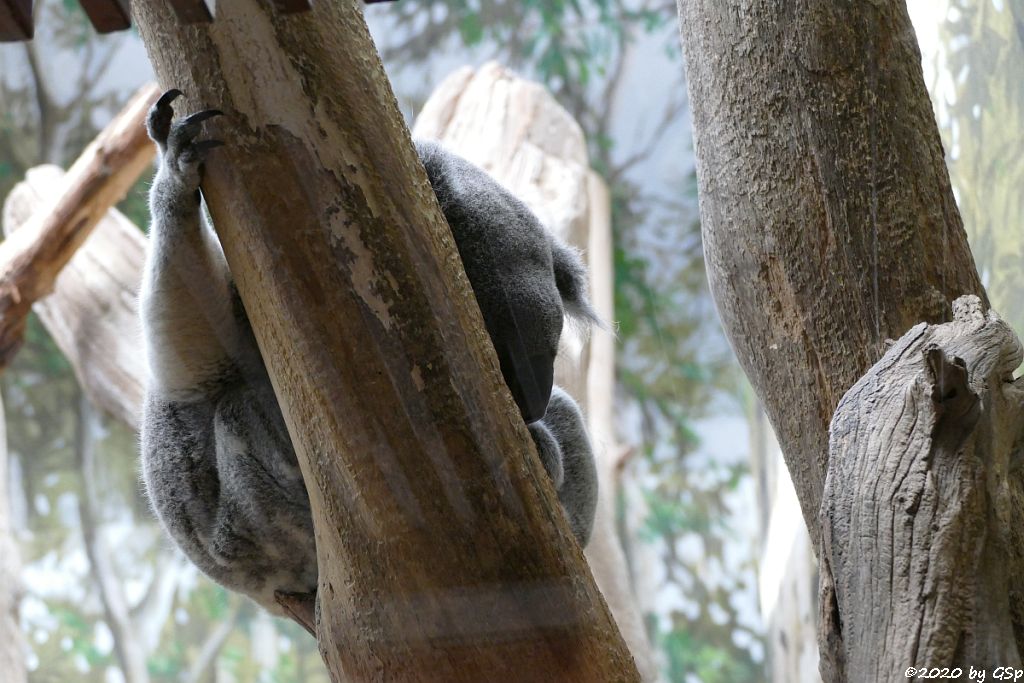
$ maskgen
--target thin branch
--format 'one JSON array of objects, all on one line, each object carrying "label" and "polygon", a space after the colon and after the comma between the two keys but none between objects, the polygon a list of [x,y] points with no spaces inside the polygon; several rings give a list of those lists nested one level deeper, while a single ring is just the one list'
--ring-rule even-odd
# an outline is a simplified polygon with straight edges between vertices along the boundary
[{"label": "thin branch", "polygon": [[33,81],[36,105],[39,117],[38,129],[39,139],[38,156],[39,160],[54,163],[58,161],[54,156],[53,143],[55,138],[56,128],[55,113],[57,106],[51,94],[44,71],[38,57],[35,41],[30,41],[23,44],[26,57]]},{"label": "thin branch", "polygon": [[187,565],[187,561],[178,551],[167,551],[159,555],[156,564],[157,570],[144,596],[130,611],[131,621],[136,625],[136,631],[147,653],[154,651],[159,642],[160,633],[173,608],[174,596],[180,578]]}]

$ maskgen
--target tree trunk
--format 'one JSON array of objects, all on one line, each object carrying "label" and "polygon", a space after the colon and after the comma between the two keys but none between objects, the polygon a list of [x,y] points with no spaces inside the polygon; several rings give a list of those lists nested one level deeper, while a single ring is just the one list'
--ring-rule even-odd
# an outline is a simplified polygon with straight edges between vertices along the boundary
[{"label": "tree trunk", "polygon": [[882,355],[884,339],[899,337],[916,322],[950,320],[949,303],[963,293],[983,294],[949,184],[942,148],[921,71],[920,56],[904,0],[814,2],[810,0],[726,3],[715,0],[678,1],[693,120],[705,257],[711,290],[727,334],[772,423],[784,453],[812,539],[819,540],[817,520],[826,471],[828,422],[840,397]]},{"label": "tree trunk", "polygon": [[11,522],[9,504],[8,457],[4,409],[0,402],[0,667],[5,683],[27,683],[24,646],[18,611],[21,591],[19,553]]},{"label": "tree trunk", "polygon": [[958,299],[951,324],[915,326],[844,396],[832,420],[829,467],[822,511],[822,672],[826,681],[868,681],[903,680],[912,666],[920,672],[950,667],[953,680],[976,680],[971,671],[1021,666],[1020,648],[1024,622],[1024,536],[1018,517],[1024,502],[1020,444],[1024,433],[1024,379],[1013,381],[1013,373],[1024,358],[1020,342],[1011,329],[992,312],[986,313],[976,296]]},{"label": "tree trunk", "polygon": [[[1019,466],[1021,389],[1011,376],[1022,355],[1014,333],[990,315],[949,185],[942,150],[921,73],[920,57],[904,1],[744,3],[740,7],[699,0],[679,3],[693,109],[705,250],[712,291],[731,341],[776,430],[821,564],[819,601],[821,672],[826,681],[896,680],[926,672],[966,680],[974,669],[1019,666],[1024,617],[1021,586],[1024,540],[1014,519],[1023,506]],[[950,302],[965,293],[978,296],[957,301],[953,324],[910,327],[918,319],[935,323],[951,320]],[[903,338],[854,386],[883,352],[885,339]],[[831,449],[825,446],[831,417]]]},{"label": "tree trunk", "polygon": [[[589,167],[586,143],[581,128],[545,89],[491,62],[476,70],[467,67],[457,70],[438,85],[418,116],[413,129],[414,137],[439,140],[448,148],[484,168],[521,199],[559,236],[582,250],[590,272],[592,306],[606,320],[613,318],[613,286],[610,201],[605,183]],[[575,396],[586,414],[598,464],[599,500],[592,536],[585,553],[594,576],[645,681],[657,678],[657,668],[633,589],[614,521],[614,502],[618,487],[620,451],[613,432],[614,362],[614,337],[608,333],[594,333],[585,340],[566,332],[559,353],[554,381]]]},{"label": "tree trunk", "polygon": [[356,2],[316,2],[312,11],[285,17],[254,0],[218,4],[218,16],[210,26],[181,26],[163,2],[133,2],[134,16],[162,84],[184,90],[191,108],[219,107],[227,116],[210,127],[229,143],[208,162],[203,191],[283,409],[310,494],[320,571],[317,629],[320,648],[334,680],[506,681],[512,666],[523,680],[636,680],[636,670],[578,549],[502,377],[450,235],[418,161]]}]

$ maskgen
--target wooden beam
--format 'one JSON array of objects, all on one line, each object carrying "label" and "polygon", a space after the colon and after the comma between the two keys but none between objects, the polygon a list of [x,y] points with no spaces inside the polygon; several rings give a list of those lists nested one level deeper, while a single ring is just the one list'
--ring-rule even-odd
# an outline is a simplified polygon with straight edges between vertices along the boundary
[{"label": "wooden beam", "polygon": [[146,112],[159,95],[156,86],[151,84],[142,88],[76,161],[67,174],[67,182],[59,199],[47,210],[37,213],[27,225],[0,243],[0,370],[7,365],[21,344],[27,315],[33,303],[51,292],[57,275],[110,207],[123,196],[154,157],[155,149],[147,135],[143,124]]},{"label": "wooden beam", "polygon": [[33,37],[32,6],[32,0],[0,0],[0,42],[13,42],[29,40]]},{"label": "wooden beam", "polygon": [[128,0],[80,0],[80,4],[97,32],[103,34],[128,29],[130,25],[130,12]]}]

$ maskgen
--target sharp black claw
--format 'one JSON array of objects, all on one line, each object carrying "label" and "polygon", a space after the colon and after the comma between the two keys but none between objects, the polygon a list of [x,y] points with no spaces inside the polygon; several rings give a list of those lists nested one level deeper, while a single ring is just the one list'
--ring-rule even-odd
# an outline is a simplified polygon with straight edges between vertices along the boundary
[{"label": "sharp black claw", "polygon": [[185,125],[197,124],[214,117],[223,115],[222,111],[214,109],[210,109],[194,113],[186,118],[182,123]]},{"label": "sharp black claw", "polygon": [[180,90],[172,88],[166,91],[161,95],[156,104],[157,107],[162,108],[170,105],[174,100],[183,95],[183,94]]}]

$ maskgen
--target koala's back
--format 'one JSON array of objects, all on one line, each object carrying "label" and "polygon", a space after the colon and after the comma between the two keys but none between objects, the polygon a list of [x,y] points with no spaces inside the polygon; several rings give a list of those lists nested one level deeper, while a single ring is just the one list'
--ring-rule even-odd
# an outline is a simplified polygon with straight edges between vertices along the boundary
[{"label": "koala's back", "polygon": [[297,460],[269,380],[265,376],[244,381],[236,377],[206,397],[172,402],[150,394],[144,407],[143,453],[143,475],[153,506],[170,535],[200,569],[226,587],[246,594],[268,609],[279,612],[273,593],[277,590],[300,593],[315,590],[317,578],[315,547],[309,502]]}]

